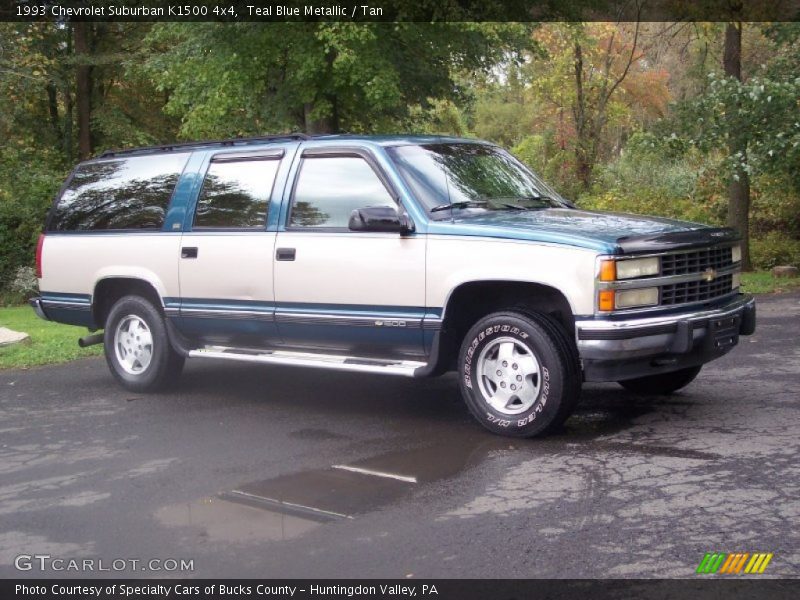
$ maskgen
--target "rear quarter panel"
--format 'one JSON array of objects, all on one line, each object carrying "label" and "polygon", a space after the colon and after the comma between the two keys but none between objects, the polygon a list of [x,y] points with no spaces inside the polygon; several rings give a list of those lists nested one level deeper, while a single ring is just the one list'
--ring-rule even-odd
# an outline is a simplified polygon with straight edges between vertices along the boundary
[{"label": "rear quarter panel", "polygon": [[46,234],[42,255],[42,278],[39,283],[43,296],[47,293],[63,293],[92,295],[96,285],[100,280],[110,277],[131,277],[149,282],[162,297],[179,297],[178,274],[181,234],[164,232],[138,233],[112,233]]}]

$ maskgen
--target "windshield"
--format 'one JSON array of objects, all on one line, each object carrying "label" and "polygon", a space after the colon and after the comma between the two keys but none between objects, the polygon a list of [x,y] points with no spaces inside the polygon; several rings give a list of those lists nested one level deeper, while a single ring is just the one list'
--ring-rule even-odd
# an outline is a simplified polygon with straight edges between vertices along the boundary
[{"label": "windshield", "polygon": [[391,147],[388,152],[417,198],[432,215],[444,211],[444,216],[449,216],[450,211],[529,210],[553,207],[563,207],[571,205],[534,175],[510,154],[494,146],[469,143],[444,143],[438,144]]}]

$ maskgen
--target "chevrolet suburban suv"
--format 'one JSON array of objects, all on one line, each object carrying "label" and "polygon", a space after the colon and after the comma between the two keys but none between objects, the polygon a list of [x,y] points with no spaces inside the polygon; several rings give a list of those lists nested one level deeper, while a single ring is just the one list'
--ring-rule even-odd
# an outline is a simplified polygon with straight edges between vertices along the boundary
[{"label": "chevrolet suburban suv", "polygon": [[139,392],[156,390],[180,374],[186,358],[195,357],[423,378],[457,370],[462,395],[473,416],[493,433],[533,437],[557,428],[575,408],[583,382],[616,381],[633,392],[666,394],[690,384],[704,364],[727,353],[755,328],[755,300],[740,293],[740,242],[735,231],[680,221],[579,210],[503,149],[478,140],[432,136],[283,136],[181,144],[110,152],[77,165],[56,198],[36,251],[40,296],[30,301],[39,317],[90,329],[80,344],[103,343],[109,370],[123,387]]}]

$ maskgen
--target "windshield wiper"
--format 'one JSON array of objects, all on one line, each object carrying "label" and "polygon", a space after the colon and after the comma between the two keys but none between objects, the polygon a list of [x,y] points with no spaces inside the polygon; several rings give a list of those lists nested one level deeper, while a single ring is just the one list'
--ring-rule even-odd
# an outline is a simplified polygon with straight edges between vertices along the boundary
[{"label": "windshield wiper", "polygon": [[548,195],[540,194],[537,196],[532,196],[528,199],[538,200],[550,202],[550,207],[556,208],[565,206],[571,208],[577,208],[574,204],[564,199],[557,199]]},{"label": "windshield wiper", "polygon": [[430,209],[430,213],[453,209],[459,209],[477,207],[481,207],[487,205],[487,201],[473,200],[466,201],[461,201],[439,205],[436,206]]},{"label": "windshield wiper", "polygon": [[[497,205],[508,209],[521,210],[536,210],[552,206],[555,201],[550,197],[542,195],[531,196],[514,196],[493,198],[492,202]],[[518,203],[519,201],[528,202],[537,202],[540,204],[533,206],[526,206]],[[509,200],[514,202],[508,202]]]}]

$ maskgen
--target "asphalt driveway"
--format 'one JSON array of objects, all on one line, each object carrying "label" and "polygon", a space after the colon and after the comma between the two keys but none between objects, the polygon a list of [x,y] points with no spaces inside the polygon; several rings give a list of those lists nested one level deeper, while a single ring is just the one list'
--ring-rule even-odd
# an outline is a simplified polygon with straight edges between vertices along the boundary
[{"label": "asphalt driveway", "polygon": [[[774,552],[765,576],[800,577],[800,293],[760,299],[758,331],[730,354],[706,367],[697,381],[672,397],[640,398],[612,384],[586,386],[580,407],[561,433],[542,440],[522,441],[493,437],[472,421],[459,397],[454,377],[414,380],[195,360],[189,364],[179,388],[157,396],[138,396],[117,388],[100,358],[40,369],[0,372],[0,577],[88,575],[92,572],[18,571],[12,566],[18,554],[111,560],[190,559],[194,570],[170,575],[207,577],[692,577],[705,552]],[[164,577],[136,566],[115,575]]]}]

